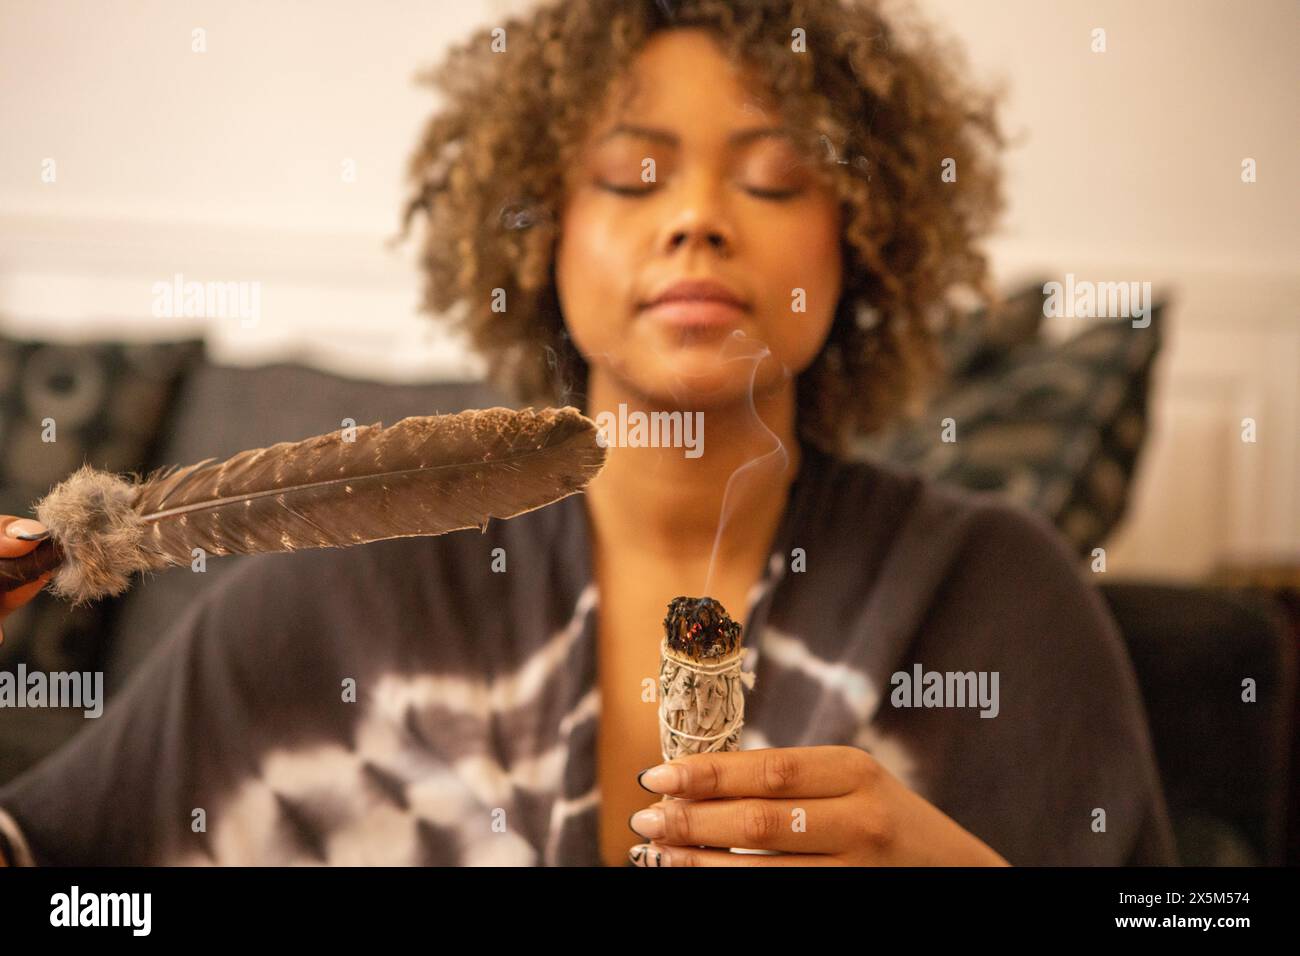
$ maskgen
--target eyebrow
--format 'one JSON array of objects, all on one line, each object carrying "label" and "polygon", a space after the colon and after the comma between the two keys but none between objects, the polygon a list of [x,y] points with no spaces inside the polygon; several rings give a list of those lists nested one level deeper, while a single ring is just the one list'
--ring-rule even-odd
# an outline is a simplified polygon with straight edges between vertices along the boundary
[{"label": "eyebrow", "polygon": [[[661,142],[674,147],[680,145],[680,138],[670,131],[659,128],[620,123],[614,126],[597,140],[597,146],[618,135],[630,135]],[[792,133],[785,127],[777,126],[747,128],[735,131],[728,136],[727,140],[730,145],[743,145],[758,139],[770,137],[792,139]]]}]

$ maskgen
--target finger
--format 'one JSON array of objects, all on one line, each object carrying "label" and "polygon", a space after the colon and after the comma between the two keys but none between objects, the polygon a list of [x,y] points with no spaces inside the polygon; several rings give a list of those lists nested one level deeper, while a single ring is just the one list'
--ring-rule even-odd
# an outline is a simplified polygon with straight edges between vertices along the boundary
[{"label": "finger", "polygon": [[711,799],[723,797],[830,797],[844,795],[865,784],[874,771],[875,761],[864,749],[850,746],[826,745],[808,747],[776,748],[686,755],[646,770],[638,778],[643,787],[652,791],[687,799]]},{"label": "finger", "polygon": [[633,864],[640,867],[685,866],[748,867],[779,867],[840,866],[847,865],[839,858],[832,855],[780,854],[775,855],[739,853],[724,850],[693,847],[667,846],[656,843],[634,845],[629,851],[629,858]]},{"label": "finger", "polygon": [[664,800],[633,815],[629,825],[642,839],[664,845],[706,847],[739,847],[807,854],[832,853],[870,843],[872,831],[882,828],[882,815],[871,810],[869,800],[861,795],[851,797],[778,799],[747,798],[694,801],[678,799]]},{"label": "finger", "polygon": [[21,540],[15,536],[22,534],[38,534],[44,532],[48,535],[48,529],[43,524],[31,519],[8,516],[0,520],[0,557],[7,558],[19,557],[28,553],[40,545],[41,540]]},{"label": "finger", "polygon": [[34,581],[28,583],[6,592],[0,593],[0,611],[6,614],[15,610],[25,604],[34,597],[48,581],[54,571],[47,571]]}]

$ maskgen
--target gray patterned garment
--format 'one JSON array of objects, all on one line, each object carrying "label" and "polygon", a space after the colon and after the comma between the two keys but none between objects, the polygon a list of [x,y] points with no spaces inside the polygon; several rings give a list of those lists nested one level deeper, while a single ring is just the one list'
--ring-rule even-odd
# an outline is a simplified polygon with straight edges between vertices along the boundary
[{"label": "gray patterned garment", "polygon": [[[188,864],[601,865],[595,741],[600,712],[595,632],[597,604],[584,499],[575,497],[479,531],[391,540],[358,547],[248,557],[185,614],[101,717],[65,747],[0,791],[0,826],[20,861],[41,864]],[[741,748],[847,744],[867,749],[900,779],[1017,865],[1176,863],[1172,837],[1134,674],[1111,617],[1063,543],[1043,520],[987,497],[945,489],[900,469],[830,458],[807,445],[766,574],[751,594],[746,623],[747,669],[754,669]],[[997,672],[997,713],[982,717],[980,705],[904,707],[893,674],[921,672]],[[505,549],[506,572],[491,570],[496,548]],[[658,641],[661,621],[647,621],[646,639]]]}]

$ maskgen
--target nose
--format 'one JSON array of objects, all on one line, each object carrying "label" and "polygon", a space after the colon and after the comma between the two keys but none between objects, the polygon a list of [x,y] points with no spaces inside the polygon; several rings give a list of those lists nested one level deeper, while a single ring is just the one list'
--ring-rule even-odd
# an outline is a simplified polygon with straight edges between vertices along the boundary
[{"label": "nose", "polygon": [[729,256],[733,252],[734,243],[730,236],[730,231],[718,224],[701,218],[691,222],[674,226],[670,232],[666,251],[673,252],[680,248],[702,247],[711,248],[722,257]]},{"label": "nose", "polygon": [[705,224],[694,224],[689,226],[679,227],[672,232],[667,251],[671,252],[681,247],[703,246],[711,248],[724,258],[731,254],[732,244],[721,229]]},{"label": "nose", "polygon": [[662,245],[665,253],[702,248],[711,250],[720,257],[729,257],[734,253],[736,242],[735,229],[719,199],[723,187],[705,172],[688,182],[683,180],[680,191],[681,201],[675,208],[666,226]]}]

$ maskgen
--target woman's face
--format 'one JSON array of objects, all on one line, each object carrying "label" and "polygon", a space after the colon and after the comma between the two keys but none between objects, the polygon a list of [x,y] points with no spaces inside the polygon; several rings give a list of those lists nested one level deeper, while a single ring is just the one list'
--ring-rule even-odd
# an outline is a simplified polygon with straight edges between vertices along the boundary
[{"label": "woman's face", "polygon": [[[840,293],[841,269],[839,201],[817,177],[792,140],[781,134],[778,116],[747,84],[702,30],[681,29],[655,34],[634,62],[632,89],[617,84],[570,171],[556,254],[557,291],[568,331],[595,376],[609,376],[650,403],[687,408],[717,406],[747,399],[752,379],[760,394],[779,387],[814,361],[828,334]],[[647,306],[675,281],[711,279],[739,298],[739,306],[693,299]]]}]

